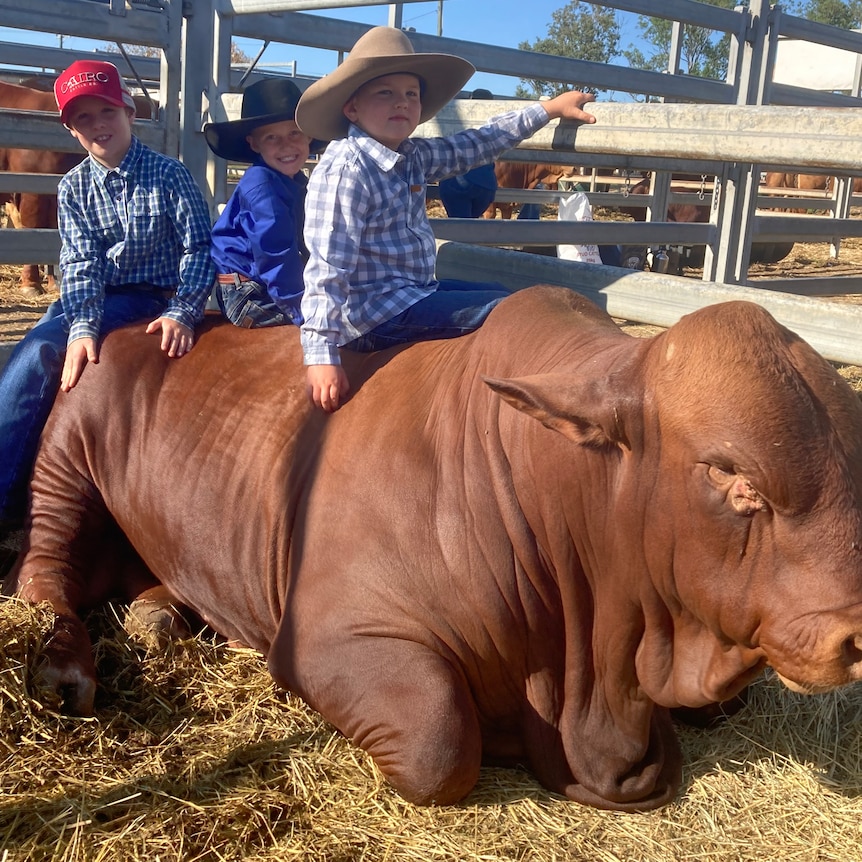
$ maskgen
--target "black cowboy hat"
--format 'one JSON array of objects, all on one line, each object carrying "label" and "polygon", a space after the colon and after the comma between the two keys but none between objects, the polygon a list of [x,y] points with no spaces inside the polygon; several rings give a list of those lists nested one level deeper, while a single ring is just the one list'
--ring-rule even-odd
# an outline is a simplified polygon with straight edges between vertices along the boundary
[{"label": "black cowboy hat", "polygon": [[[267,78],[250,85],[243,93],[240,119],[216,123],[209,123],[204,126],[204,135],[210,149],[218,156],[227,160],[253,163],[258,157],[245,139],[257,127],[286,120],[295,120],[295,111],[302,93],[292,81],[281,78]],[[317,152],[325,145],[323,141],[311,140],[310,151]]]}]

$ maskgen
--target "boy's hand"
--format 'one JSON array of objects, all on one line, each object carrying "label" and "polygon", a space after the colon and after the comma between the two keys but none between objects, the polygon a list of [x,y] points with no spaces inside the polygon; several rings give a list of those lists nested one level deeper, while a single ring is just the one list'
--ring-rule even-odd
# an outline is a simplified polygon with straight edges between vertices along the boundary
[{"label": "boy's hand", "polygon": [[571,90],[563,93],[547,101],[541,103],[548,113],[551,119],[570,119],[588,123],[595,123],[596,119],[594,115],[585,112],[582,107],[587,103],[596,101],[596,95],[575,90]]},{"label": "boy's hand", "polygon": [[61,391],[68,392],[76,385],[87,363],[98,364],[98,350],[96,340],[90,337],[83,337],[72,341],[68,346],[61,375]]},{"label": "boy's hand", "polygon": [[332,413],[340,407],[342,398],[349,392],[349,382],[346,374],[340,365],[312,365],[307,367],[307,392],[309,397],[315,405],[328,413]]},{"label": "boy's hand", "polygon": [[178,321],[165,317],[160,317],[147,325],[146,334],[152,334],[161,329],[162,335],[160,348],[171,357],[179,357],[191,350],[194,344],[194,331]]}]

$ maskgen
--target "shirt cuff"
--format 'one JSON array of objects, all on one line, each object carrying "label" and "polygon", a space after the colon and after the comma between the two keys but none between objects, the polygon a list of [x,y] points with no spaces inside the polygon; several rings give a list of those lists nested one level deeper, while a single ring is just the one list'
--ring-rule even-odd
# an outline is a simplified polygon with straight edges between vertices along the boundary
[{"label": "shirt cuff", "polygon": [[67,339],[67,345],[82,338],[91,338],[98,341],[99,335],[99,327],[90,321],[77,321],[72,324],[70,328],[69,335]]},{"label": "shirt cuff", "polygon": [[523,115],[526,120],[532,134],[542,128],[550,122],[550,117],[547,111],[541,102],[537,102],[524,109]]},{"label": "shirt cuff", "polygon": [[311,343],[304,338],[302,339],[303,353],[303,361],[306,366],[313,365],[341,365],[340,356],[337,345],[328,341],[315,339]]}]

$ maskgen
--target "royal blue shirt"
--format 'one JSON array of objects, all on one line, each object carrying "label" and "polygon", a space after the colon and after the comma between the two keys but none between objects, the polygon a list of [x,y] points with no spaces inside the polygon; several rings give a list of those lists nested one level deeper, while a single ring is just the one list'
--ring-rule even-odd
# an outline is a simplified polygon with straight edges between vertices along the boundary
[{"label": "royal blue shirt", "polygon": [[307,254],[302,240],[303,212],[307,181],[301,171],[291,178],[259,161],[247,169],[213,228],[212,237],[212,256],[219,273],[239,273],[264,286],[280,310],[298,326],[302,321],[300,302],[303,291],[303,271]]},{"label": "royal blue shirt", "polygon": [[58,224],[61,241],[60,263],[62,308],[71,325],[68,342],[84,337],[99,338],[106,287],[145,283],[167,290],[177,289],[163,315],[192,328],[202,317],[215,275],[210,253],[210,217],[204,198],[191,173],[181,162],[150,149],[133,136],[127,153],[117,169],[110,169],[90,157],[68,172],[58,184]]}]

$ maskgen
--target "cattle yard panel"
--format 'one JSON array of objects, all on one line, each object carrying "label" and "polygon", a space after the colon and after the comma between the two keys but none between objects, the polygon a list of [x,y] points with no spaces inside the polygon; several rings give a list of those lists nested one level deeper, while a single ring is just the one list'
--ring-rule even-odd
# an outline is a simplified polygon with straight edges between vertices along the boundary
[{"label": "cattle yard panel", "polygon": [[[179,114],[183,12],[181,0],[144,0],[132,3],[114,0],[107,4],[75,0],[30,0],[25,4],[12,0],[0,0],[0,25],[44,34],[47,22],[53,37],[76,37],[158,49],[159,59],[104,52],[79,51],[36,45],[3,45],[3,62],[39,71],[49,69],[56,73],[77,59],[107,59],[118,66],[133,90],[143,88],[156,111],[150,120],[135,122],[135,132],[145,143],[165,153],[178,156],[180,135]],[[0,108],[0,146],[81,153],[80,147],[62,126],[57,115],[37,112],[13,112]],[[7,263],[57,262],[59,243],[56,231],[0,231],[0,260]],[[41,193],[49,181],[42,176],[19,175],[21,179],[14,191]]]},{"label": "cattle yard panel", "polygon": [[[591,166],[613,166],[628,174],[644,169],[655,172],[652,188],[642,199],[654,221],[647,224],[603,223],[603,242],[619,242],[618,237],[651,237],[650,242],[664,244],[694,237],[708,248],[703,278],[726,283],[744,283],[751,240],[771,237],[809,238],[825,228],[757,213],[756,206],[765,204],[757,183],[762,162],[802,165],[835,174],[861,164],[848,131],[831,136],[826,147],[812,106],[830,109],[860,105],[859,98],[786,86],[772,82],[775,42],[780,34],[862,52],[862,36],[795,18],[761,0],[752,0],[747,9],[726,10],[691,0],[666,0],[660,7],[651,0],[617,0],[599,5],[674,21],[677,37],[684,26],[701,26],[731,35],[732,48],[728,81],[708,80],[680,74],[674,67],[663,73],[569,59],[412,32],[408,34],[417,51],[437,51],[465,56],[481,71],[513,77],[550,80],[573,86],[625,92],[665,101],[661,104],[596,103],[599,125],[542,132],[505,157]],[[209,196],[213,214],[227,196],[226,166],[210,154],[201,134],[204,123],[236,115],[223,96],[236,87],[238,73],[228,65],[231,40],[236,37],[333,50],[343,56],[369,25],[301,12],[361,5],[385,5],[356,0],[197,0],[180,5],[180,0],[112,1],[110,7],[81,0],[31,0],[24,10],[18,0],[0,0],[0,25],[41,31],[50,19],[52,32],[162,48],[161,61],[135,57],[134,64],[146,81],[160,80],[161,114],[153,125],[140,124],[141,138],[165,152],[178,151]],[[550,244],[559,233],[596,230],[573,222],[505,225],[457,224],[438,219],[433,225],[441,237],[455,233],[481,244],[489,240],[476,231],[492,231],[494,244],[510,243],[510,231],[519,231],[513,245]],[[715,176],[713,197],[706,199],[712,214],[708,224],[681,225],[662,222],[668,204],[680,198],[670,191],[670,171]],[[65,131],[38,117],[11,127],[0,112],[0,145],[69,147],[59,142]],[[16,46],[8,58],[59,69],[83,54],[59,49]],[[454,124],[479,121],[501,109],[501,103],[461,103]],[[832,218],[828,235],[858,235],[854,221]],[[768,115],[774,123],[758,147],[757,132],[733,122],[761,124]],[[831,214],[850,213],[844,197]],[[772,106],[808,106],[779,114]],[[452,105],[439,114],[441,124],[456,107]],[[0,232],[0,260],[8,242]],[[693,116],[700,125],[682,124],[682,118]],[[613,201],[593,192],[594,202]],[[430,125],[419,133],[434,133]]]},{"label": "cattle yard panel", "polygon": [[569,287],[588,297],[614,317],[668,327],[684,315],[710,304],[732,300],[751,301],[763,306],[780,322],[795,332],[828,359],[842,363],[862,365],[862,340],[859,335],[862,324],[862,308],[854,305],[828,302],[754,287],[694,281],[656,273],[625,271],[622,275],[618,268],[566,260],[496,248],[484,248],[457,242],[441,242],[438,249],[438,269],[440,277],[473,280],[495,280],[513,290],[540,283]]}]

